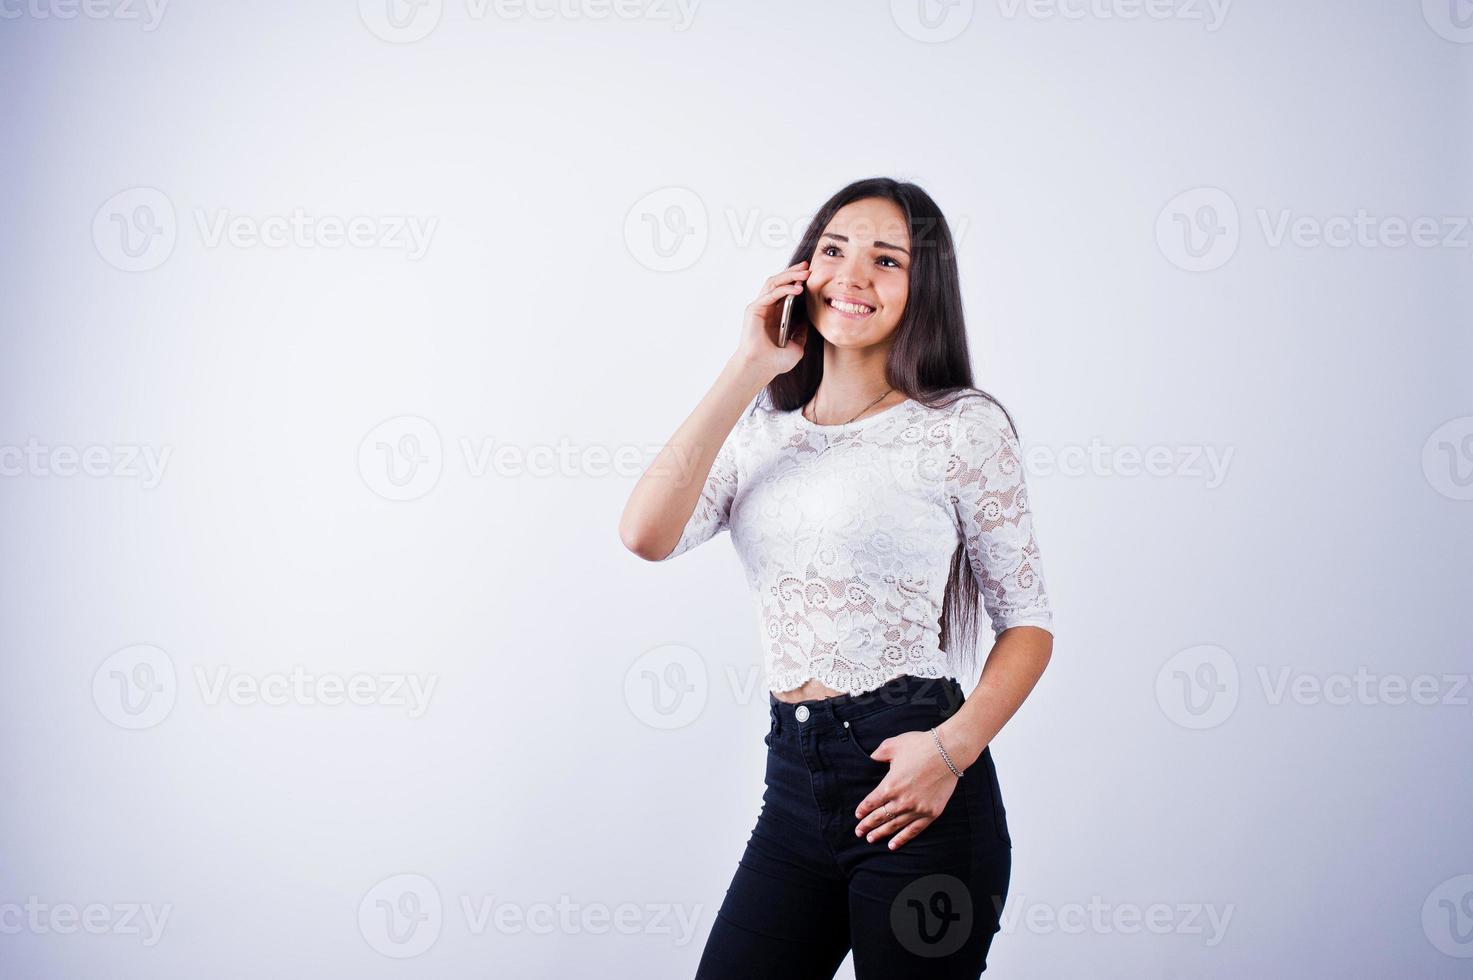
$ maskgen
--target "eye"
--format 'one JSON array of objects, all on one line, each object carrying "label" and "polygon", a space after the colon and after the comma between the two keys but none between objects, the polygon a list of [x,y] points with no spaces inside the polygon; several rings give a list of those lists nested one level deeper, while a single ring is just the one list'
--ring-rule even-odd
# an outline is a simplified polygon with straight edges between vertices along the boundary
[{"label": "eye", "polygon": [[[839,253],[839,246],[830,243],[820,247],[819,254],[829,257],[835,257],[835,253]],[[902,269],[903,265],[891,255],[885,254],[881,254],[878,260],[882,262],[887,262],[891,264],[887,267]]]}]

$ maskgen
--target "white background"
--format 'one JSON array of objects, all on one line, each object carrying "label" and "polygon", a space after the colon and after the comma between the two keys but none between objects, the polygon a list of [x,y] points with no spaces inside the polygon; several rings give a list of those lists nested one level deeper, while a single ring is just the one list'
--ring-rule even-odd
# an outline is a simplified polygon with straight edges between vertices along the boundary
[{"label": "white background", "polygon": [[[733,347],[742,310],[827,196],[853,179],[883,174],[918,181],[948,213],[959,248],[976,379],[1011,410],[1030,456],[1032,501],[1057,616],[1055,658],[1037,690],[993,745],[1015,842],[1012,890],[988,975],[1023,977],[1464,976],[1473,950],[1469,652],[1473,445],[1469,119],[1473,40],[1465,1],[1188,3],[738,4],[524,7],[329,3],[71,7],[60,0],[6,0],[0,38],[6,81],[0,200],[0,732],[0,971],[9,977],[689,976],[759,807],[767,707],[755,615],[727,536],[663,566],[624,552],[615,525],[636,475],[704,393]],[[297,669],[328,682],[373,684],[367,705],[234,694]],[[650,694],[669,653],[695,687],[672,718]],[[314,232],[273,248],[249,235],[297,212]],[[491,462],[532,456],[573,448],[539,476]],[[419,927],[387,937],[384,907],[410,912],[419,899]],[[1160,936],[1114,917],[1171,908]],[[1129,453],[1171,450],[1167,472],[1139,473]],[[332,245],[332,225],[366,219],[365,243]],[[393,229],[404,216],[432,230],[417,253]],[[169,916],[152,944],[129,903]],[[417,712],[392,679],[434,684]],[[1420,218],[1437,228],[1429,244],[1396,244]],[[1434,704],[1396,695],[1430,674]],[[59,931],[91,904],[98,931]],[[599,925],[628,902],[626,932]],[[1219,480],[1192,454],[1228,460]],[[93,446],[93,474],[67,470]],[[155,480],[140,460],[168,452]]]}]

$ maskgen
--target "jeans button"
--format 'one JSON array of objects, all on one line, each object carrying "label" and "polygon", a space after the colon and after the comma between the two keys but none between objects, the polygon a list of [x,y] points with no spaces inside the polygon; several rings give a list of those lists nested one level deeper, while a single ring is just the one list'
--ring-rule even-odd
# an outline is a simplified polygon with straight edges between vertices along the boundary
[{"label": "jeans button", "polygon": [[805,722],[809,716],[809,708],[805,705],[799,705],[795,711],[795,717],[800,722]]}]

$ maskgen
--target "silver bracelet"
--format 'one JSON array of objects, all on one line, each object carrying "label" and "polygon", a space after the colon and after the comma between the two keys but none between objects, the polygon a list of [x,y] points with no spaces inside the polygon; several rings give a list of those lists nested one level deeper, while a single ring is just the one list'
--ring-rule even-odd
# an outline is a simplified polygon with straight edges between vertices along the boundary
[{"label": "silver bracelet", "polygon": [[941,742],[938,731],[934,728],[927,729],[932,735],[936,745],[946,764],[959,779],[964,775],[963,771],[957,769],[949,755]]}]

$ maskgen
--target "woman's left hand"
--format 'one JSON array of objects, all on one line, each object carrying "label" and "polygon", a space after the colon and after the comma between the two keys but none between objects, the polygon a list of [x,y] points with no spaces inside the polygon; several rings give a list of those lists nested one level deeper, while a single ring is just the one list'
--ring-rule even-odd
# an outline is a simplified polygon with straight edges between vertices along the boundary
[{"label": "woman's left hand", "polygon": [[912,731],[886,738],[871,755],[872,759],[889,763],[889,771],[881,782],[858,806],[856,835],[875,841],[894,834],[888,846],[894,850],[929,826],[943,811],[959,782],[937,750],[931,735],[928,731]]}]

